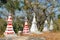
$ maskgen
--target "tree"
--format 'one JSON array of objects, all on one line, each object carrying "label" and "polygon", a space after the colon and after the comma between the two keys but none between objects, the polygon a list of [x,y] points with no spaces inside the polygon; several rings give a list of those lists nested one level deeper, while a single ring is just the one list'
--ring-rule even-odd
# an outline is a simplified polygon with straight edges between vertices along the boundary
[{"label": "tree", "polygon": [[22,31],[23,29],[21,21],[18,19],[18,21],[13,22],[13,28],[16,34],[17,33],[19,32],[17,31]]},{"label": "tree", "polygon": [[60,19],[60,13],[58,16],[58,19]]},{"label": "tree", "polygon": [[[44,21],[49,18],[49,21],[52,18],[54,20],[55,14],[54,14],[55,12],[53,11],[54,10],[54,8],[59,7],[57,6],[58,3],[56,1],[50,1],[50,0],[46,1],[46,3],[39,3],[39,1],[38,0],[36,0],[33,3],[32,0],[30,1],[29,0],[24,0],[24,6],[23,7],[19,7],[19,1],[15,0],[15,1],[12,1],[12,0],[7,0],[7,3],[5,4],[5,6],[12,14],[15,17],[15,13],[14,13],[16,9],[22,9],[26,11],[27,17],[29,21],[29,24],[31,26],[31,22],[32,22],[33,15],[32,12],[35,12],[36,15],[36,18],[37,20],[36,21],[37,21],[37,26],[38,26],[38,29],[41,29],[42,30],[43,28],[42,28],[43,27]],[[22,19],[23,17],[22,18],[18,17],[18,20],[20,20],[21,23],[20,24],[23,24],[24,23],[24,21],[22,23],[20,19]],[[17,20],[17,17],[16,17]],[[16,25],[19,26],[19,25]],[[17,24],[19,24],[17,23]],[[49,5],[48,5],[49,4]],[[42,29],[41,28],[42,28]]]},{"label": "tree", "polygon": [[7,0],[2,0],[0,1],[4,4],[7,3]]},{"label": "tree", "polygon": [[[42,29],[40,28],[44,29],[42,28],[45,20],[47,19],[49,22],[51,18],[52,19],[53,19],[54,22],[55,14],[54,10],[53,12],[54,8],[59,7],[57,5],[58,3],[55,1],[48,1],[50,0],[46,1],[47,2],[43,4],[38,2],[38,1],[35,0],[33,3],[32,1],[30,2],[29,0],[25,0],[24,3],[25,4],[24,8],[25,12],[26,10],[27,16],[31,27],[31,22],[33,17],[32,12],[35,12],[36,16],[38,29]],[[57,4],[54,3],[56,2]],[[49,18],[49,19],[48,20],[48,18]]]},{"label": "tree", "polygon": [[16,1],[8,0],[7,0],[7,4],[6,2],[5,6],[9,12],[10,11],[14,16],[16,14],[14,13],[16,9],[17,9],[21,8],[19,6],[19,1],[15,0]]}]

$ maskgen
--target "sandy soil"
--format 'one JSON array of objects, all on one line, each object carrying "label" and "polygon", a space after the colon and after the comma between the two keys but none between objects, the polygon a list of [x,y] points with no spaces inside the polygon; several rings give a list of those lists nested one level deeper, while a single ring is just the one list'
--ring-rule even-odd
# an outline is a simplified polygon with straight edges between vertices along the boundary
[{"label": "sandy soil", "polygon": [[39,36],[44,37],[47,39],[45,40],[60,40],[60,32],[55,32],[57,33],[51,32],[46,33]]},{"label": "sandy soil", "polygon": [[[60,32],[45,32],[41,34],[31,34],[28,36],[35,37],[40,37],[41,38],[42,37],[46,39],[47,40],[60,40]],[[29,35],[25,35],[23,36],[27,36]]]},{"label": "sandy soil", "polygon": [[45,32],[41,34],[34,34],[34,33],[26,35],[25,34],[23,35],[18,35],[18,37],[12,37],[13,40],[26,40],[30,38],[31,37],[38,38],[36,37],[40,38],[44,38],[46,40],[60,40],[60,32]]}]

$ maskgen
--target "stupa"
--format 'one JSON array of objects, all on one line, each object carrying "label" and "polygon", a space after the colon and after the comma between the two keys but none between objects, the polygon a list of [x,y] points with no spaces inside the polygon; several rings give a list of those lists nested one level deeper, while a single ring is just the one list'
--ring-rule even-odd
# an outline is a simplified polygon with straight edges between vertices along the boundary
[{"label": "stupa", "polygon": [[47,20],[45,20],[43,31],[44,32],[45,32],[49,31],[48,24]]},{"label": "stupa", "polygon": [[32,26],[31,24],[30,32],[33,33],[40,34],[40,31],[38,31],[37,24],[35,16],[35,13],[32,14],[34,14],[33,17]]},{"label": "stupa", "polygon": [[23,30],[23,34],[29,34],[29,30],[28,21],[27,17],[25,17],[25,22]]},{"label": "stupa", "polygon": [[52,31],[53,29],[53,22],[51,18],[49,30]]},{"label": "stupa", "polygon": [[4,33],[4,34],[6,37],[10,36],[8,37],[13,36],[17,36],[14,31],[13,28],[12,22],[12,18],[11,13],[8,17],[7,22],[7,27]]}]

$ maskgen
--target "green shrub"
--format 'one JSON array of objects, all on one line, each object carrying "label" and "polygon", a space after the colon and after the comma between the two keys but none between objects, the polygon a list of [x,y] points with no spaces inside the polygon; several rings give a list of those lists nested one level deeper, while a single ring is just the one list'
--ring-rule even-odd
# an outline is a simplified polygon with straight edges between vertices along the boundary
[{"label": "green shrub", "polygon": [[60,13],[58,16],[58,19],[60,19]]},{"label": "green shrub", "polygon": [[0,20],[0,38],[2,36],[6,29],[7,23],[5,20],[1,19]]},{"label": "green shrub", "polygon": [[20,25],[19,24],[21,23],[13,22],[13,28],[16,34],[17,33],[19,32],[17,31],[22,31],[23,29],[24,28]]}]

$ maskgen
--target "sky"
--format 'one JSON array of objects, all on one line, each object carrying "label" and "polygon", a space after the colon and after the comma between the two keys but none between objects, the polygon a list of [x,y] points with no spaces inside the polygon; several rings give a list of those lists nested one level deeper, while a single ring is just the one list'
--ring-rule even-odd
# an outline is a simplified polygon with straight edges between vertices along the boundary
[{"label": "sky", "polygon": [[[16,10],[15,13],[17,13],[16,16],[24,16],[26,14],[26,12],[23,13],[22,11]],[[60,14],[60,12],[58,10],[57,6],[56,8],[54,8],[54,10],[53,10],[55,13],[56,14],[56,18],[58,14]],[[8,14],[7,10],[5,8],[0,8],[0,11],[3,11]],[[44,4],[46,2],[46,0],[39,0],[39,2]],[[20,5],[22,7],[24,4],[23,4],[20,2]],[[47,6],[50,6],[51,5],[51,3],[48,3]],[[60,0],[57,0],[60,3]],[[25,14],[24,13],[25,13]],[[1,15],[1,14],[0,14]],[[20,14],[20,15],[19,15]],[[24,14],[24,15],[23,14]]]}]

